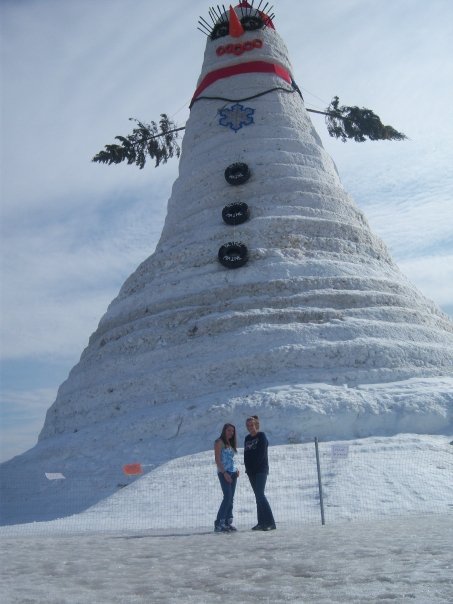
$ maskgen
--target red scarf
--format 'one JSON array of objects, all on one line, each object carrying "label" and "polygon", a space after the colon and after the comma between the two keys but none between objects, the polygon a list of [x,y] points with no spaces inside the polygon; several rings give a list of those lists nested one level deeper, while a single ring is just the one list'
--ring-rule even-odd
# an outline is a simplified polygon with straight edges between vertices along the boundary
[{"label": "red scarf", "polygon": [[192,98],[191,105],[192,105],[194,101],[206,88],[220,79],[236,75],[250,73],[269,73],[278,76],[290,84],[292,83],[292,79],[288,71],[280,65],[263,61],[251,61],[215,70],[207,74],[203,79],[197,88]]}]

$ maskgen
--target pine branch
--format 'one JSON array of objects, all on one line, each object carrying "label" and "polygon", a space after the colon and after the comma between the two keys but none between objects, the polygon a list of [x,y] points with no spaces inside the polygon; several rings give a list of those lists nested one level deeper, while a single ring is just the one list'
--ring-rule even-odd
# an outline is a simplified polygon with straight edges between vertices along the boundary
[{"label": "pine branch", "polygon": [[174,156],[180,157],[180,148],[177,142],[178,137],[176,133],[185,128],[176,128],[174,123],[170,120],[166,114],[162,114],[158,125],[153,121],[149,124],[145,124],[134,118],[128,118],[138,125],[128,137],[120,136],[114,137],[122,144],[115,144],[105,145],[105,148],[95,155],[91,161],[108,164],[118,164],[126,160],[128,164],[136,164],[141,170],[144,166],[148,156],[155,160],[155,168],[161,163],[165,163]]},{"label": "pine branch", "polygon": [[371,140],[402,140],[407,139],[406,135],[397,131],[391,126],[382,124],[381,120],[372,110],[355,106],[339,106],[339,97],[335,95],[326,111],[326,123],[329,134],[333,137],[340,138],[344,143],[348,139],[352,139],[358,142],[363,142],[368,138]]},{"label": "pine branch", "polygon": [[[149,124],[145,124],[134,118],[128,118],[137,124],[131,135],[114,137],[122,144],[109,144],[92,158],[93,162],[109,164],[118,164],[125,161],[129,164],[135,164],[141,169],[145,166],[148,156],[155,160],[155,168],[174,156],[180,157],[180,148],[177,142],[178,138],[178,132],[186,128],[177,126],[163,113],[158,125],[153,121]],[[339,106],[339,97],[335,96],[326,111],[306,109],[310,112],[326,115],[326,123],[329,134],[334,137],[339,138],[344,142],[348,139],[352,139],[358,142],[364,142],[367,137],[371,140],[403,140],[407,137],[390,126],[383,125],[379,117],[370,110],[365,108],[343,106]]]}]

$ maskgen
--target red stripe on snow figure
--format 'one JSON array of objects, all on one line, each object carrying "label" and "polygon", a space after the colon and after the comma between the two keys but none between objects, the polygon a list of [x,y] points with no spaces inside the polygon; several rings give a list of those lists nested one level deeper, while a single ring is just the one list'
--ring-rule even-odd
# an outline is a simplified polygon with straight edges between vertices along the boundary
[{"label": "red stripe on snow figure", "polygon": [[269,73],[273,75],[276,75],[286,81],[287,83],[292,84],[292,78],[288,71],[280,65],[263,61],[251,61],[215,70],[207,74],[197,88],[193,96],[189,107],[191,107],[198,96],[208,87],[220,79],[237,75],[252,73]]}]

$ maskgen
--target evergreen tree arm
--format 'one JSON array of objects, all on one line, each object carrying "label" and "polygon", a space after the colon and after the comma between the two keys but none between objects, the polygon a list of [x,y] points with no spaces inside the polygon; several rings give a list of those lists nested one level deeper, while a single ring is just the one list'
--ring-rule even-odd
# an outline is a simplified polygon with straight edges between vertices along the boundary
[{"label": "evergreen tree arm", "polygon": [[403,140],[407,138],[404,134],[397,131],[391,126],[382,124],[381,120],[372,110],[355,106],[339,106],[339,97],[335,95],[326,111],[326,123],[329,134],[333,137],[340,138],[344,143],[348,139],[352,139],[358,142],[364,142],[367,138],[371,140]]},{"label": "evergreen tree arm", "polygon": [[116,136],[115,138],[120,144],[105,145],[104,149],[95,155],[91,161],[108,164],[117,164],[125,161],[129,164],[136,164],[141,170],[144,166],[148,157],[155,159],[155,168],[161,163],[165,163],[174,156],[180,157],[180,148],[177,142],[178,132],[185,128],[176,128],[174,123],[170,120],[166,114],[162,114],[158,125],[153,120],[149,125],[133,118],[128,118],[138,124],[128,136]]},{"label": "evergreen tree arm", "polygon": [[[185,126],[177,128],[164,112],[160,117],[159,124],[153,121],[149,124],[143,123],[134,118],[128,118],[137,124],[130,135],[125,136],[116,136],[117,143],[107,145],[91,159],[95,162],[109,164],[118,164],[125,161],[129,164],[135,164],[141,169],[145,166],[147,159],[151,158],[155,160],[155,168],[175,156],[180,157],[180,148],[178,144],[178,132],[184,130]],[[306,110],[325,115],[326,123],[329,134],[334,137],[339,138],[344,142],[348,139],[352,139],[358,142],[364,142],[367,138],[371,140],[403,140],[407,138],[404,134],[397,131],[392,127],[383,125],[380,119],[372,110],[355,106],[339,106],[339,97],[335,96],[326,111]]]}]

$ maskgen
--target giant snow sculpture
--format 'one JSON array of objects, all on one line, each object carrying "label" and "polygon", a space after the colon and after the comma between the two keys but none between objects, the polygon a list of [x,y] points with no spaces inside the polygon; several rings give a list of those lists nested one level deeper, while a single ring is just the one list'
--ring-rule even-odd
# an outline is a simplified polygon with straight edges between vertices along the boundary
[{"label": "giant snow sculpture", "polygon": [[109,450],[124,454],[124,462],[143,457],[156,462],[210,447],[224,420],[241,425],[248,414],[259,412],[274,445],[317,437],[329,439],[402,432],[440,432],[452,424],[453,327],[448,318],[410,284],[395,265],[382,241],[371,232],[366,220],[343,187],[331,158],[326,154],[305,109],[284,44],[270,17],[243,3],[233,13],[221,15],[208,38],[201,75],[195,89],[182,147],[179,175],[173,187],[162,235],[153,255],[144,261],[122,286],[49,410],[35,454],[51,459],[95,458]]}]

